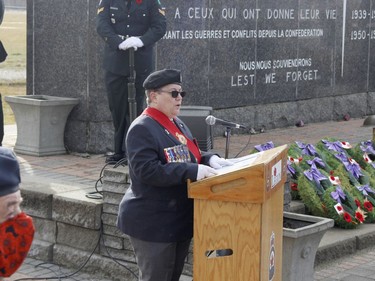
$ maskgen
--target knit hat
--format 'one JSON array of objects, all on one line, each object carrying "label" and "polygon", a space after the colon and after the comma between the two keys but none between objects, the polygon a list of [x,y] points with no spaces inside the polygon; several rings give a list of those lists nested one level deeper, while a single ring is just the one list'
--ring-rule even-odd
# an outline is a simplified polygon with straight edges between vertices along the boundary
[{"label": "knit hat", "polygon": [[180,71],[175,69],[165,69],[157,71],[156,71],[150,74],[145,80],[143,84],[143,86],[146,90],[149,89],[158,89],[162,87],[163,86],[170,84],[181,84],[182,80]]},{"label": "knit hat", "polygon": [[19,164],[17,160],[16,156],[12,150],[4,147],[0,147],[0,197],[13,193],[19,190],[19,183],[21,182],[20,175],[20,171]]}]

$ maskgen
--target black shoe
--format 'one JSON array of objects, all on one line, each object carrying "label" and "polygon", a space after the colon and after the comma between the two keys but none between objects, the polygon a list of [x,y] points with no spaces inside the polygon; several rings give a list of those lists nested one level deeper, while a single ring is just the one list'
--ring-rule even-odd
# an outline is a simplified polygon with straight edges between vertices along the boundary
[{"label": "black shoe", "polygon": [[121,164],[123,164],[127,165],[127,160],[125,155],[124,154],[116,153],[107,156],[105,162],[109,164],[115,164],[119,162],[121,159]]}]

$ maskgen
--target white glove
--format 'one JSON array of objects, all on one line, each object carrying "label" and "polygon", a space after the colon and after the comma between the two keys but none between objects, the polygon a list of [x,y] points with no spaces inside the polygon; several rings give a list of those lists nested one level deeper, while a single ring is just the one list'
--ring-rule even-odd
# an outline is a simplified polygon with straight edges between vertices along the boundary
[{"label": "white glove", "polygon": [[217,169],[219,169],[225,166],[230,166],[234,164],[230,161],[226,159],[218,157],[217,155],[213,155],[209,160],[209,164],[212,168]]},{"label": "white glove", "polygon": [[137,37],[129,37],[121,43],[119,44],[118,48],[121,50],[125,50],[129,48],[134,48],[135,52],[136,51],[138,47],[139,48],[143,47],[144,45],[141,39]]},{"label": "white glove", "polygon": [[210,167],[202,164],[200,164],[198,165],[197,180],[200,180],[204,178],[212,176],[217,174],[217,171]]}]

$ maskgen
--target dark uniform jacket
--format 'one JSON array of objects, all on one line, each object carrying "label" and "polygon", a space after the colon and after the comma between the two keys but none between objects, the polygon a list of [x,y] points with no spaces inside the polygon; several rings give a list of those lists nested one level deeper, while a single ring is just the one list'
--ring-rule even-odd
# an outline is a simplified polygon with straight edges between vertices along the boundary
[{"label": "dark uniform jacket", "polygon": [[104,69],[113,73],[120,75],[129,75],[129,56],[128,51],[119,50],[118,45],[128,37],[135,36],[140,38],[144,44],[144,47],[138,49],[135,53],[134,63],[136,72],[142,73],[151,71],[153,67],[153,47],[156,42],[163,37],[166,31],[166,24],[165,13],[158,0],[131,0],[131,5],[129,10],[127,7],[127,0],[101,0],[98,7],[97,14],[97,32],[103,38],[106,43],[104,53],[104,60],[103,65]]},{"label": "dark uniform jacket", "polygon": [[[172,136],[157,122],[149,116],[141,115],[131,124],[126,139],[129,161],[129,172],[131,180],[131,184],[120,204],[117,224],[121,231],[131,236],[145,241],[162,242],[170,242],[185,241],[193,236],[193,200],[187,197],[187,179],[196,180],[198,165],[193,162],[194,158],[191,153],[192,162],[178,163],[168,163],[165,150],[182,144]],[[192,138],[191,132],[181,120],[177,119],[177,125],[186,137]],[[202,153],[201,164],[207,163],[212,154],[208,153]]]}]

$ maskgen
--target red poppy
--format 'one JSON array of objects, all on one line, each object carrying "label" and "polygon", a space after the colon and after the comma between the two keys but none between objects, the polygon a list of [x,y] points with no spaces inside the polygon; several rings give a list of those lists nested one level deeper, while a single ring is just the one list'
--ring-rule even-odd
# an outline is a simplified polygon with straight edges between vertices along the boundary
[{"label": "red poppy", "polygon": [[352,219],[349,213],[345,212],[343,216],[344,216],[344,218],[348,223],[352,222]]},{"label": "red poppy", "polygon": [[367,211],[371,212],[373,209],[373,204],[372,206],[371,202],[367,201],[364,202],[364,207],[365,207]]},{"label": "red poppy", "polygon": [[348,149],[352,148],[351,144],[348,142],[342,141],[344,142],[341,142],[343,148]]},{"label": "red poppy", "polygon": [[142,4],[142,0],[136,0],[136,2],[138,5]]},{"label": "red poppy", "polygon": [[356,212],[355,215],[356,219],[361,223],[363,223],[365,219],[365,218],[361,212]]},{"label": "red poppy", "polygon": [[361,204],[359,200],[357,199],[355,199],[355,205],[356,203],[357,207],[361,207]]},{"label": "red poppy", "polygon": [[343,209],[341,205],[339,205],[336,207],[338,211],[342,211]]},{"label": "red poppy", "polygon": [[292,183],[291,185],[291,189],[294,191],[298,191],[298,187],[297,189],[298,185],[297,183]]}]

